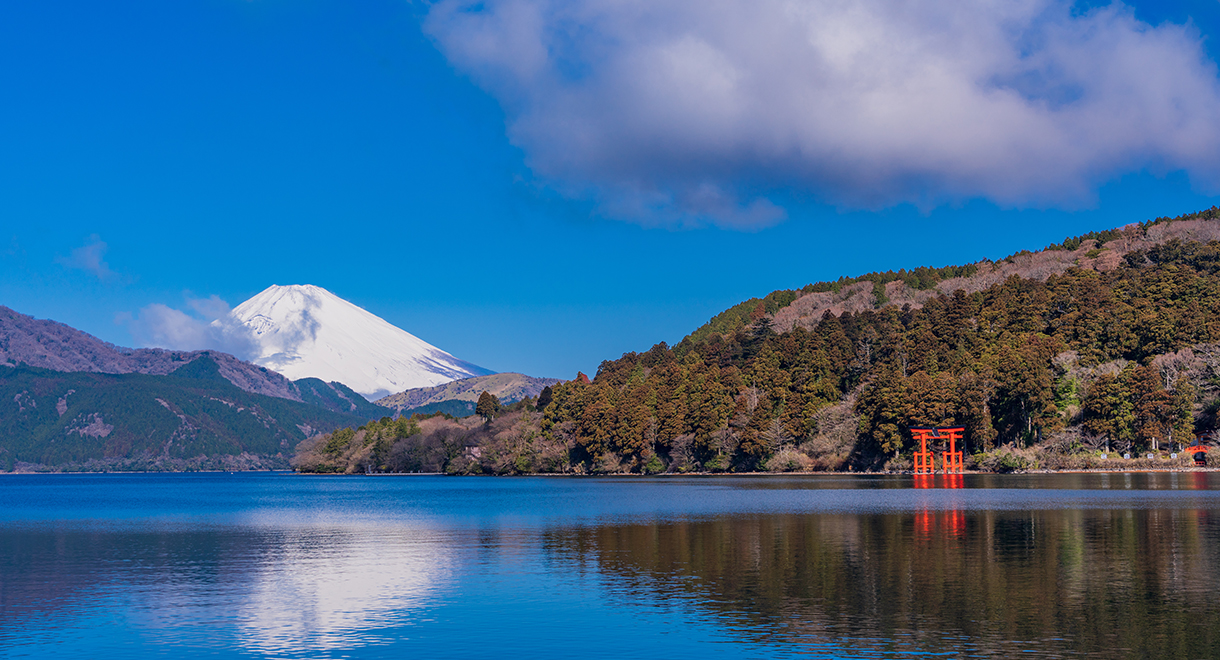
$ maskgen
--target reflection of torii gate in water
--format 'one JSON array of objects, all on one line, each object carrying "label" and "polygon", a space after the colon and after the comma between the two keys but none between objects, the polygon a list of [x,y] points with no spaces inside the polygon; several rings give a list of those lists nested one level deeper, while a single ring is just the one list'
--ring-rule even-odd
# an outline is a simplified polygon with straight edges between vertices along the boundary
[{"label": "reflection of torii gate in water", "polygon": [[955,428],[910,428],[913,438],[920,442],[920,450],[914,454],[914,474],[932,474],[936,470],[934,454],[928,448],[927,444],[929,440],[949,440],[948,450],[942,452],[942,466],[945,474],[962,473],[964,469],[963,458],[963,452],[956,448],[957,441],[963,440],[964,426]]},{"label": "reflection of torii gate in water", "polygon": [[[914,455],[914,488],[934,488],[935,457],[928,447],[928,440],[948,440],[948,449],[942,452],[942,466],[944,471],[943,488],[963,488],[963,452],[957,449],[957,442],[963,439],[964,428],[911,428],[912,437],[920,442],[919,450]],[[926,509],[915,517],[915,535],[917,539],[927,540],[932,537],[932,530],[936,528],[947,530],[949,537],[961,539],[966,532],[966,521],[962,511],[955,509],[947,510],[937,514]]]}]

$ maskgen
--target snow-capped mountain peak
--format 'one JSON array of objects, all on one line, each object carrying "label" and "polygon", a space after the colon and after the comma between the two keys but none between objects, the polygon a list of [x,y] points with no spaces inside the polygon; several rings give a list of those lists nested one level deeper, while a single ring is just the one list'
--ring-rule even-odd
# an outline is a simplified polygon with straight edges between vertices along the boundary
[{"label": "snow-capped mountain peak", "polygon": [[272,330],[275,326],[274,320],[262,314],[258,314],[243,323],[248,329],[256,335],[261,335]]},{"label": "snow-capped mountain peak", "polygon": [[273,285],[233,309],[230,318],[247,328],[256,347],[253,362],[278,372],[293,380],[309,377],[341,382],[370,399],[412,388],[433,386],[462,378],[493,373],[488,370],[463,361],[320,287],[311,285]]}]

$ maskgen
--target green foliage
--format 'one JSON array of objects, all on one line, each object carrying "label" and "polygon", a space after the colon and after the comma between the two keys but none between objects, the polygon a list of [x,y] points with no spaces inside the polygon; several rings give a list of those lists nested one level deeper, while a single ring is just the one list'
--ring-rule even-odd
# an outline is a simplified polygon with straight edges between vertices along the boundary
[{"label": "green foliage", "polygon": [[685,352],[685,348],[695,343],[703,341],[716,334],[731,334],[751,323],[751,315],[760,307],[765,314],[772,314],[789,305],[809,290],[781,290],[772,292],[763,298],[751,298],[720,313],[683,340],[679,348],[680,352]]},{"label": "green foliage", "polygon": [[983,471],[1002,473],[1020,472],[1039,468],[1039,462],[1030,452],[1018,450],[1011,447],[1003,447],[992,450],[975,454],[973,458],[979,469]]},{"label": "green foliage", "polygon": [[406,438],[417,435],[421,432],[418,423],[418,419],[414,417],[409,418],[403,417],[399,417],[393,423],[394,436],[398,438]]},{"label": "green foliage", "polygon": [[485,421],[490,422],[500,411],[501,406],[498,398],[491,394],[485,390],[479,396],[475,409],[475,413],[484,418]]},{"label": "green foliage", "polygon": [[340,453],[348,447],[355,436],[355,431],[350,428],[345,428],[334,431],[323,448],[323,452],[333,457],[337,457]]},{"label": "green foliage", "polygon": [[877,287],[893,281],[901,281],[909,287],[919,290],[931,290],[943,280],[960,277],[967,277],[977,272],[978,264],[968,264],[963,266],[925,267],[918,267],[910,270],[902,269],[895,271],[873,272],[854,277],[842,277],[832,282],[822,282],[807,286],[807,292],[839,292],[844,287],[861,282],[871,282],[874,286],[874,293],[877,294]]},{"label": "green foliage", "polygon": [[1078,379],[1066,376],[1056,380],[1055,392],[1054,397],[1057,410],[1064,411],[1073,406],[1078,406],[1081,404],[1080,393],[1080,383]]},{"label": "green foliage", "polygon": [[544,411],[553,399],[553,389],[548,385],[541,390],[536,403],[536,408],[540,411]]},{"label": "green foliage", "polygon": [[1122,237],[1123,233],[1123,229],[1108,229],[1108,230],[1089,232],[1082,235],[1066,239],[1061,243],[1052,245],[1047,247],[1048,250],[1060,250],[1073,251],[1077,249],[1087,241],[1095,241],[1098,248],[1091,251],[1086,255],[1089,258],[1093,258],[1100,254],[1100,247],[1109,241]]},{"label": "green foliage", "polygon": [[873,286],[873,295],[875,299],[875,307],[879,308],[883,306],[888,302],[888,298],[886,294],[886,283],[879,281],[874,281]]},{"label": "green foliage", "polygon": [[303,402],[330,410],[367,419],[373,419],[386,414],[386,408],[370,402],[361,395],[339,382],[326,382],[316,378],[305,378],[293,381],[302,397]]},{"label": "green foliage", "polygon": [[229,382],[220,373],[218,364],[210,357],[206,355],[188,363],[172,372],[170,375],[176,378],[182,378],[202,380],[222,381]]}]

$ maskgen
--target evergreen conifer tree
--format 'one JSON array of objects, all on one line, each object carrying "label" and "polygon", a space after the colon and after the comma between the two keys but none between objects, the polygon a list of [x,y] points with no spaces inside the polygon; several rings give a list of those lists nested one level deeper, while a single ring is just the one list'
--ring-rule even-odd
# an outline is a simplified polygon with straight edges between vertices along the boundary
[{"label": "evergreen conifer tree", "polygon": [[546,407],[553,401],[553,389],[548,385],[543,388],[538,397],[536,405],[537,410],[541,411],[545,411]]},{"label": "evergreen conifer tree", "polygon": [[482,417],[486,422],[490,422],[500,410],[500,403],[497,397],[484,390],[477,401],[475,413]]}]

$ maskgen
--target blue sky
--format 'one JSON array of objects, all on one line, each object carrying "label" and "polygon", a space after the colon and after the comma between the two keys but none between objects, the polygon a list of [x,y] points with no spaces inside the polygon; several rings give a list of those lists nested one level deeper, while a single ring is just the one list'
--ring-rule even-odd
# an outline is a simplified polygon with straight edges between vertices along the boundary
[{"label": "blue sky", "polygon": [[191,312],[191,301],[215,295],[233,306],[272,284],[318,284],[465,360],[496,370],[565,377],[662,340],[673,343],[729,305],[779,289],[876,270],[965,263],[1047,245],[1072,235],[1220,204],[1220,128],[1216,70],[1220,1],[1069,5],[1033,0],[965,16],[951,2],[863,2],[869,29],[815,3],[811,26],[835,22],[858,43],[895,45],[892,53],[819,42],[776,3],[499,0],[480,4],[295,0],[88,3],[49,1],[0,5],[0,303],[25,314],[58,320],[120,345],[138,344],[140,309],[159,303]]}]

